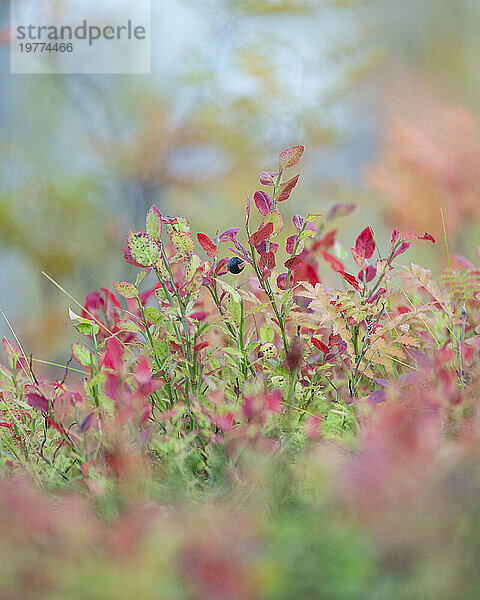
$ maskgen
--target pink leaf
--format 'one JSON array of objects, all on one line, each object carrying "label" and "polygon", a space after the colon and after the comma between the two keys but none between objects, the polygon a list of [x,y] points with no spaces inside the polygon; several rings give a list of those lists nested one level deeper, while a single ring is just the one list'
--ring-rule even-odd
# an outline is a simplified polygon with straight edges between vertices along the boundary
[{"label": "pink leaf", "polygon": [[306,421],[304,425],[304,429],[306,436],[310,439],[317,439],[320,435],[320,430],[322,419],[320,416],[312,415]]},{"label": "pink leaf", "polygon": [[273,186],[275,183],[276,178],[278,177],[278,173],[268,172],[263,172],[259,174],[259,178],[260,182],[264,185],[269,185]]},{"label": "pink leaf", "polygon": [[461,255],[457,254],[456,254],[452,256],[456,262],[464,268],[475,269],[475,265],[472,263],[465,257]]},{"label": "pink leaf", "polygon": [[107,349],[104,358],[103,363],[105,367],[113,370],[114,371],[118,371],[123,365],[123,348],[119,341],[115,337],[111,337],[106,344]]},{"label": "pink leaf", "polygon": [[375,242],[372,234],[371,227],[366,227],[359,236],[356,241],[355,248],[359,255],[367,259],[368,259],[373,255],[375,248]]},{"label": "pink leaf", "polygon": [[137,380],[141,384],[145,384],[150,382],[152,375],[150,367],[146,357],[143,357],[138,363],[135,370],[135,376]]},{"label": "pink leaf", "polygon": [[397,240],[400,234],[399,230],[397,229],[395,229],[392,234],[391,241],[392,244]]},{"label": "pink leaf", "polygon": [[134,266],[139,267],[143,267],[143,265],[136,261],[134,259],[131,254],[130,250],[127,245],[123,250],[124,260],[125,258],[126,262]]},{"label": "pink leaf", "polygon": [[92,412],[86,416],[82,421],[79,428],[80,433],[85,433],[91,426],[96,413]]},{"label": "pink leaf", "polygon": [[412,242],[409,242],[403,241],[397,249],[392,256],[391,261],[399,255],[403,253],[410,247],[411,243]]},{"label": "pink leaf", "polygon": [[305,218],[300,215],[296,214],[293,218],[293,223],[296,228],[300,231],[304,227],[305,223]]},{"label": "pink leaf", "polygon": [[235,241],[237,236],[241,229],[240,227],[234,227],[224,231],[218,238],[219,242],[228,241]]},{"label": "pink leaf", "polygon": [[327,214],[326,220],[331,221],[337,218],[348,216],[350,214],[355,210],[356,206],[355,204],[348,204],[340,203],[333,205]]},{"label": "pink leaf", "polygon": [[281,273],[277,278],[277,287],[281,290],[285,290],[287,289],[288,275],[287,273]]},{"label": "pink leaf", "polygon": [[356,263],[362,270],[366,270],[367,269],[367,265],[363,256],[363,255],[359,254],[354,248],[351,248],[352,255]]},{"label": "pink leaf", "polygon": [[273,209],[273,198],[265,192],[261,191],[257,191],[254,195],[254,200],[258,210],[264,216],[270,213]]},{"label": "pink leaf", "polygon": [[277,413],[281,413],[283,409],[282,396],[280,390],[275,390],[273,393],[269,394],[265,397],[265,402],[268,410]]},{"label": "pink leaf", "polygon": [[432,243],[435,243],[435,239],[429,233],[425,233],[422,237],[418,234],[410,232],[406,232],[408,233],[405,233],[402,239],[403,241],[422,240],[432,241]]},{"label": "pink leaf", "polygon": [[225,432],[230,431],[233,427],[235,422],[233,413],[229,412],[228,414],[224,416],[216,415],[212,415],[211,418],[212,423],[219,429]]}]

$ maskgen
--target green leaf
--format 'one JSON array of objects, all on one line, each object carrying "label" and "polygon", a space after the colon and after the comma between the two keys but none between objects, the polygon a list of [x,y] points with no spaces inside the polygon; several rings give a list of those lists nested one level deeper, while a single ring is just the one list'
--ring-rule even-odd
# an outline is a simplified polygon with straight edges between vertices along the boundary
[{"label": "green leaf", "polygon": [[135,284],[138,290],[138,288],[141,282],[149,275],[150,271],[150,269],[142,269],[142,270],[138,272]]},{"label": "green leaf", "polygon": [[162,321],[163,320],[163,316],[159,309],[154,307],[146,307],[144,310],[145,315],[149,322],[154,324]]},{"label": "green leaf", "polygon": [[159,241],[161,240],[162,226],[162,219],[160,211],[153,205],[147,213],[146,222],[146,231],[154,240]]},{"label": "green leaf", "polygon": [[231,295],[226,302],[226,308],[229,315],[235,323],[239,323],[241,319],[241,309],[240,302],[236,301]]},{"label": "green leaf", "polygon": [[232,297],[236,302],[240,302],[240,295],[238,291],[234,289],[234,288],[224,281],[220,279],[217,279],[218,283],[223,290],[231,295]]},{"label": "green leaf", "polygon": [[195,248],[195,244],[191,234],[189,232],[177,231],[172,231],[170,235],[172,243],[176,250],[180,252],[185,252],[189,253],[193,252]]},{"label": "green leaf", "polygon": [[134,284],[128,282],[122,281],[113,282],[113,287],[117,292],[121,296],[128,299],[135,298],[139,296],[138,290]]},{"label": "green leaf", "polygon": [[226,354],[227,354],[233,357],[243,358],[243,355],[241,351],[235,348],[228,347],[224,347],[222,351]]},{"label": "green leaf", "polygon": [[260,330],[260,337],[263,342],[273,342],[273,341],[275,337],[275,333],[273,329],[269,327],[265,322],[261,327]]},{"label": "green leaf", "polygon": [[304,231],[299,234],[298,239],[300,241],[302,241],[308,238],[315,237],[316,233],[317,232],[307,229],[304,230]]},{"label": "green leaf", "polygon": [[75,342],[72,346],[72,352],[75,359],[82,365],[86,367],[90,367],[91,355],[89,350],[83,345]]},{"label": "green leaf", "polygon": [[83,318],[76,314],[69,307],[69,316],[72,321],[77,321],[74,325],[75,328],[83,334],[86,335],[98,334],[99,330],[99,325],[93,321],[88,319]]},{"label": "green leaf", "polygon": [[130,231],[127,238],[127,245],[132,257],[136,262],[145,267],[150,267],[160,258],[160,250],[154,239],[148,234],[144,232]]},{"label": "green leaf", "polygon": [[142,330],[138,324],[134,321],[129,319],[122,319],[124,320],[119,320],[116,325],[121,331],[125,331],[127,332],[136,333],[142,331]]}]

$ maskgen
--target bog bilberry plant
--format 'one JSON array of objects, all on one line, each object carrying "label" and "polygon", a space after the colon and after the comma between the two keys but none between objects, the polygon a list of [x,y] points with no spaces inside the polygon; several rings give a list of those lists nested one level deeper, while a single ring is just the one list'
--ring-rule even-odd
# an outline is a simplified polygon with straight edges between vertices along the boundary
[{"label": "bog bilberry plant", "polygon": [[[415,515],[421,520],[433,493],[447,501],[438,469],[443,446],[454,448],[447,471],[476,454],[470,441],[480,439],[475,397],[479,371],[479,270],[464,257],[457,257],[438,284],[420,265],[399,265],[412,243],[436,243],[431,234],[394,231],[385,250],[367,225],[348,252],[336,238],[336,223],[354,212],[353,204],[336,204],[325,214],[295,214],[290,228],[285,226],[285,208],[301,177],[290,172],[298,166],[305,149],[297,145],[280,154],[277,169],[259,174],[261,189],[247,196],[244,223],[210,237],[201,232],[193,236],[187,219],[163,215],[155,205],[147,213],[145,231],[129,231],[123,256],[137,271],[134,281],[119,281],[86,296],[84,303],[72,304],[69,314],[78,340],[72,345],[72,356],[60,378],[50,382],[37,375],[37,362],[28,356],[18,339],[3,340],[9,366],[0,368],[0,435],[4,473],[28,473],[40,487],[70,490],[93,497],[100,516],[81,517],[100,533],[102,553],[116,549],[108,565],[124,583],[115,556],[137,552],[144,563],[145,551],[135,544],[148,534],[141,524],[151,519],[157,535],[172,535],[172,549],[165,549],[165,564],[175,564],[173,575],[163,566],[158,576],[175,590],[168,597],[261,598],[292,597],[288,560],[295,574],[301,564],[313,583],[298,582],[298,590],[319,590],[315,567],[308,566],[306,543],[318,560],[330,553],[321,531],[305,529],[319,517],[331,538],[352,549],[344,561],[352,566],[353,596],[342,592],[343,581],[334,581],[331,597],[367,597],[375,579],[391,577],[381,528],[392,529],[391,515],[404,509],[403,500],[418,496]],[[159,498],[167,504],[179,489],[184,497],[204,498],[206,506],[172,516],[158,513]],[[338,469],[332,492],[312,493],[323,480],[317,466],[326,471],[341,460],[328,441],[357,453]],[[223,537],[205,534],[199,523],[210,523],[209,492],[228,490],[232,500],[214,509]],[[10,513],[9,494],[21,494],[28,512],[31,484],[0,484],[0,505]],[[50,524],[53,540],[61,533],[65,518],[60,512]],[[72,532],[66,559],[71,578],[76,533]],[[233,537],[243,549],[253,544],[251,562],[234,550]],[[298,552],[298,559],[283,553],[284,535]],[[412,564],[422,562],[424,547],[412,545]],[[155,567],[143,566],[140,575],[149,587]],[[255,561],[267,572],[272,559],[274,581],[254,570]],[[176,579],[175,572],[188,566],[190,585]],[[327,270],[336,273],[336,287],[323,284]],[[46,500],[38,499],[40,515],[49,522]],[[460,539],[471,548],[478,542],[462,532]],[[432,525],[432,540],[442,536],[443,527]],[[465,523],[474,517],[467,506],[460,511]],[[271,526],[264,506],[276,506]],[[415,540],[416,528],[409,522],[405,533]],[[107,527],[108,518],[118,527],[118,538]],[[147,520],[147,507],[152,500],[157,508]],[[268,525],[259,532],[257,519],[267,519]],[[458,566],[459,574],[472,568],[468,562]],[[357,532],[352,519],[359,519],[364,533]],[[379,542],[375,552],[358,550]],[[301,506],[306,522],[295,515]]]}]

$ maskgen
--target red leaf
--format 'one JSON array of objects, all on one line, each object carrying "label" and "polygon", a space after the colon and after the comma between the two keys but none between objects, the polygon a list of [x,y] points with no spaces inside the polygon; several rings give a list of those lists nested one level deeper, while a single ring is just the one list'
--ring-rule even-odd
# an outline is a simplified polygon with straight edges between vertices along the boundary
[{"label": "red leaf", "polygon": [[393,244],[398,238],[400,234],[399,230],[398,229],[394,229],[393,234],[392,232],[391,243]]},{"label": "red leaf", "polygon": [[325,353],[328,352],[329,349],[327,345],[325,344],[320,340],[316,338],[312,337],[311,340],[312,344],[318,349]]},{"label": "red leaf", "polygon": [[264,216],[270,213],[273,209],[273,199],[270,195],[263,191],[257,191],[254,195],[254,200],[258,210]]},{"label": "red leaf", "polygon": [[264,227],[260,229],[251,236],[249,240],[249,244],[255,246],[266,240],[273,233],[274,227],[273,223],[270,220]]},{"label": "red leaf", "polygon": [[303,262],[298,256],[296,256],[287,260],[284,264],[286,268],[292,271],[294,271],[298,269],[302,266]]},{"label": "red leaf", "polygon": [[323,250],[321,252],[322,256],[331,266],[333,270],[338,272],[340,271],[344,271],[344,266],[342,262],[335,257],[329,253]]},{"label": "red leaf", "polygon": [[198,233],[197,236],[198,241],[201,246],[210,257],[215,258],[218,254],[218,248],[210,239],[206,234],[202,233]]},{"label": "red leaf", "polygon": [[48,412],[49,404],[48,400],[44,396],[40,394],[35,392],[27,393],[27,401],[29,405],[38,410],[42,412]]},{"label": "red leaf", "polygon": [[307,281],[313,285],[320,282],[319,278],[316,271],[312,265],[305,263],[295,272],[295,282]]},{"label": "red leaf", "polygon": [[315,241],[312,247],[312,250],[315,251],[321,248],[327,249],[333,246],[335,242],[335,237],[338,230],[332,230],[323,236],[322,239]]},{"label": "red leaf", "polygon": [[298,175],[293,178],[287,182],[281,185],[276,195],[276,199],[279,203],[285,201],[289,198],[292,191],[298,182],[300,175]]},{"label": "red leaf", "polygon": [[359,282],[357,280],[354,276],[342,270],[337,271],[340,273],[345,280],[357,290],[361,289],[360,288]]},{"label": "red leaf", "polygon": [[286,251],[288,254],[292,254],[294,250],[298,237],[297,235],[292,235],[287,239],[286,244]]},{"label": "red leaf", "polygon": [[275,256],[273,252],[265,252],[261,254],[261,255],[259,263],[259,266],[262,271],[271,271],[275,266]]},{"label": "red leaf", "polygon": [[366,227],[356,240],[355,249],[360,255],[367,259],[373,255],[375,248],[375,242],[373,238],[372,232],[370,227]]},{"label": "red leaf", "polygon": [[206,341],[196,344],[193,348],[195,352],[199,352],[209,346],[209,343]]},{"label": "red leaf", "polygon": [[220,259],[215,270],[215,275],[221,275],[225,274],[229,271],[228,270],[226,266],[228,262],[229,258],[223,257],[225,258]]},{"label": "red leaf", "polygon": [[66,432],[64,428],[53,419],[50,417],[46,417],[46,422],[48,427],[49,426],[54,427],[60,434],[64,435]]},{"label": "red leaf", "polygon": [[294,166],[298,163],[304,151],[304,146],[294,146],[282,152],[279,157],[279,166],[281,170]]}]

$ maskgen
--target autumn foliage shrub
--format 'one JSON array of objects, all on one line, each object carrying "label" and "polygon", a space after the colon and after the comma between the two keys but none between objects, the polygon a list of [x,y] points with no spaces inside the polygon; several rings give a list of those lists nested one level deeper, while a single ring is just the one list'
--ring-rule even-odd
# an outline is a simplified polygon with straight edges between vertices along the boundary
[{"label": "autumn foliage shrub", "polygon": [[[336,238],[336,222],[354,212],[354,204],[335,205],[325,214],[295,214],[288,224],[286,207],[300,180],[292,171],[303,157],[302,145],[281,152],[276,170],[260,173],[261,189],[247,197],[244,223],[213,235],[193,234],[185,218],[164,216],[154,205],[147,214],[145,231],[129,231],[123,255],[137,273],[131,278],[87,295],[83,304],[71,299],[70,316],[78,341],[73,344],[71,358],[57,381],[41,379],[34,360],[14,335],[3,343],[8,363],[0,371],[1,480],[0,485],[0,576],[3,598],[287,599],[292,598],[478,598],[480,539],[478,528],[480,479],[479,360],[479,269],[466,258],[448,255],[449,269],[436,282],[429,271],[415,264],[402,265],[411,245],[436,243],[430,233],[394,231],[385,247],[365,226],[348,252]],[[337,286],[323,284],[326,270],[336,273]]]}]

